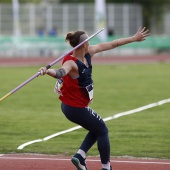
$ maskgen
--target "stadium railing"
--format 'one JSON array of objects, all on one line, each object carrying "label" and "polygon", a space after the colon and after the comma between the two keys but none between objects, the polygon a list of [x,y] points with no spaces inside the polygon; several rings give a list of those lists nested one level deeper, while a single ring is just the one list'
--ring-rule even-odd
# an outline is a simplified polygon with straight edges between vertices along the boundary
[{"label": "stadium railing", "polygon": [[[66,52],[71,49],[70,48],[69,44],[66,43],[64,38],[63,36],[51,37],[28,37],[24,36],[24,37],[1,36],[0,39],[0,57],[48,57],[52,56],[57,57],[65,52]],[[138,51],[142,50],[143,55],[146,50],[146,54],[155,53],[165,52],[170,52],[170,37],[168,36],[149,36],[146,41],[141,42],[137,43],[136,42],[128,44],[124,46],[117,48],[117,52],[112,53],[114,52],[106,53],[110,56],[112,54],[123,55],[127,54],[127,51],[132,51],[128,54],[134,54],[141,53]],[[90,41],[90,44],[93,44],[100,43],[100,40],[97,36]],[[107,41],[111,41],[115,39],[121,38],[123,37],[117,36],[107,37]],[[121,51],[126,51],[125,53]]]}]

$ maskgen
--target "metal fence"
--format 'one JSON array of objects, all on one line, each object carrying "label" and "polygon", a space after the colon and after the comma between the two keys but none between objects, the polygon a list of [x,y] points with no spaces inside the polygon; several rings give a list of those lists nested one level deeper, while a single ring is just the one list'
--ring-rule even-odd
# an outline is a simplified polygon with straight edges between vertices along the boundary
[{"label": "metal fence", "polygon": [[[64,35],[69,31],[81,30],[85,30],[91,36],[96,30],[94,4],[83,4],[63,4],[51,5],[49,4],[45,5],[41,4],[41,5],[30,4],[22,5],[20,6],[18,26],[20,29],[21,36],[17,37],[13,36],[15,32],[16,24],[14,21],[12,7],[11,5],[0,4],[0,57],[35,57],[44,56],[42,57],[56,56],[56,57],[62,54],[67,51],[70,47],[64,42]],[[107,4],[107,30],[111,29],[111,36],[106,37],[108,41],[125,36],[133,35],[135,33],[139,26],[143,25],[142,20],[142,9],[140,5],[136,4]],[[164,51],[170,51],[170,12],[167,10],[161,22],[162,29],[159,29],[159,33],[162,33],[162,35],[149,38],[143,43],[136,45],[132,44],[121,47],[117,49],[111,50],[104,54],[109,56],[134,55],[148,55]],[[151,28],[153,33],[157,35],[156,26],[154,23],[154,18],[152,21],[153,28]],[[49,36],[48,32],[53,29],[56,29],[57,33],[57,37],[53,34]],[[90,43],[98,43],[99,41],[96,36]],[[103,56],[102,52],[100,55]]]},{"label": "metal fence", "polygon": [[[47,35],[49,31],[55,28],[59,36],[60,35],[65,35],[68,31],[77,30],[84,30],[91,34],[96,31],[95,28],[95,17],[94,4],[83,4],[78,4],[48,4],[44,5],[44,4],[39,5],[31,4],[20,5],[18,25],[20,29],[21,35],[31,35],[31,36],[44,32],[45,35]],[[117,35],[128,35],[133,34],[142,23],[142,9],[140,5],[136,4],[107,4],[106,8],[107,16],[107,28],[112,30]],[[0,35],[13,35],[15,27],[14,23],[12,7],[11,5],[0,4]]]}]

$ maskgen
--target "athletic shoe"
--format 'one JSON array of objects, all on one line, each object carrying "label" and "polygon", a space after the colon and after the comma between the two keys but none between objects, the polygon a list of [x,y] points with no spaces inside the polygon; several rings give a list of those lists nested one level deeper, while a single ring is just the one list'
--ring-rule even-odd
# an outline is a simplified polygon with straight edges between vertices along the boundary
[{"label": "athletic shoe", "polygon": [[72,158],[71,160],[74,165],[76,166],[77,170],[88,170],[86,166],[85,160],[80,154],[76,153]]},{"label": "athletic shoe", "polygon": [[[102,168],[102,170],[107,170],[109,169]],[[112,169],[111,165],[109,170],[113,170]]]}]

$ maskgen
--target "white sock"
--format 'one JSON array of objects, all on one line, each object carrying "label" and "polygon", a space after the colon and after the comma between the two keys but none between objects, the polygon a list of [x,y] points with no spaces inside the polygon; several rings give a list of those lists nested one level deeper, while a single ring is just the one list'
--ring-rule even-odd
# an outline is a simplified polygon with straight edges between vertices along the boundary
[{"label": "white sock", "polygon": [[106,163],[108,164],[102,164],[102,168],[109,170],[110,170],[110,162]]},{"label": "white sock", "polygon": [[83,150],[79,149],[77,153],[78,153],[85,159],[86,158],[86,154]]}]

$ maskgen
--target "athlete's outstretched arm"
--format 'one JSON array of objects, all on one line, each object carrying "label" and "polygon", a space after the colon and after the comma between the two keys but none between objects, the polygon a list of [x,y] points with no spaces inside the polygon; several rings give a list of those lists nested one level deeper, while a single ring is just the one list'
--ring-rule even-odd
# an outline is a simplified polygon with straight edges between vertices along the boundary
[{"label": "athlete's outstretched arm", "polygon": [[135,42],[139,42],[144,41],[146,37],[150,35],[150,33],[148,29],[145,28],[147,27],[140,27],[134,36],[126,38],[122,38],[115,40],[114,40],[110,42],[102,43],[90,46],[89,48],[89,52],[91,55],[92,56],[97,53],[100,52],[112,49],[117,47],[120,46],[130,43]]}]

